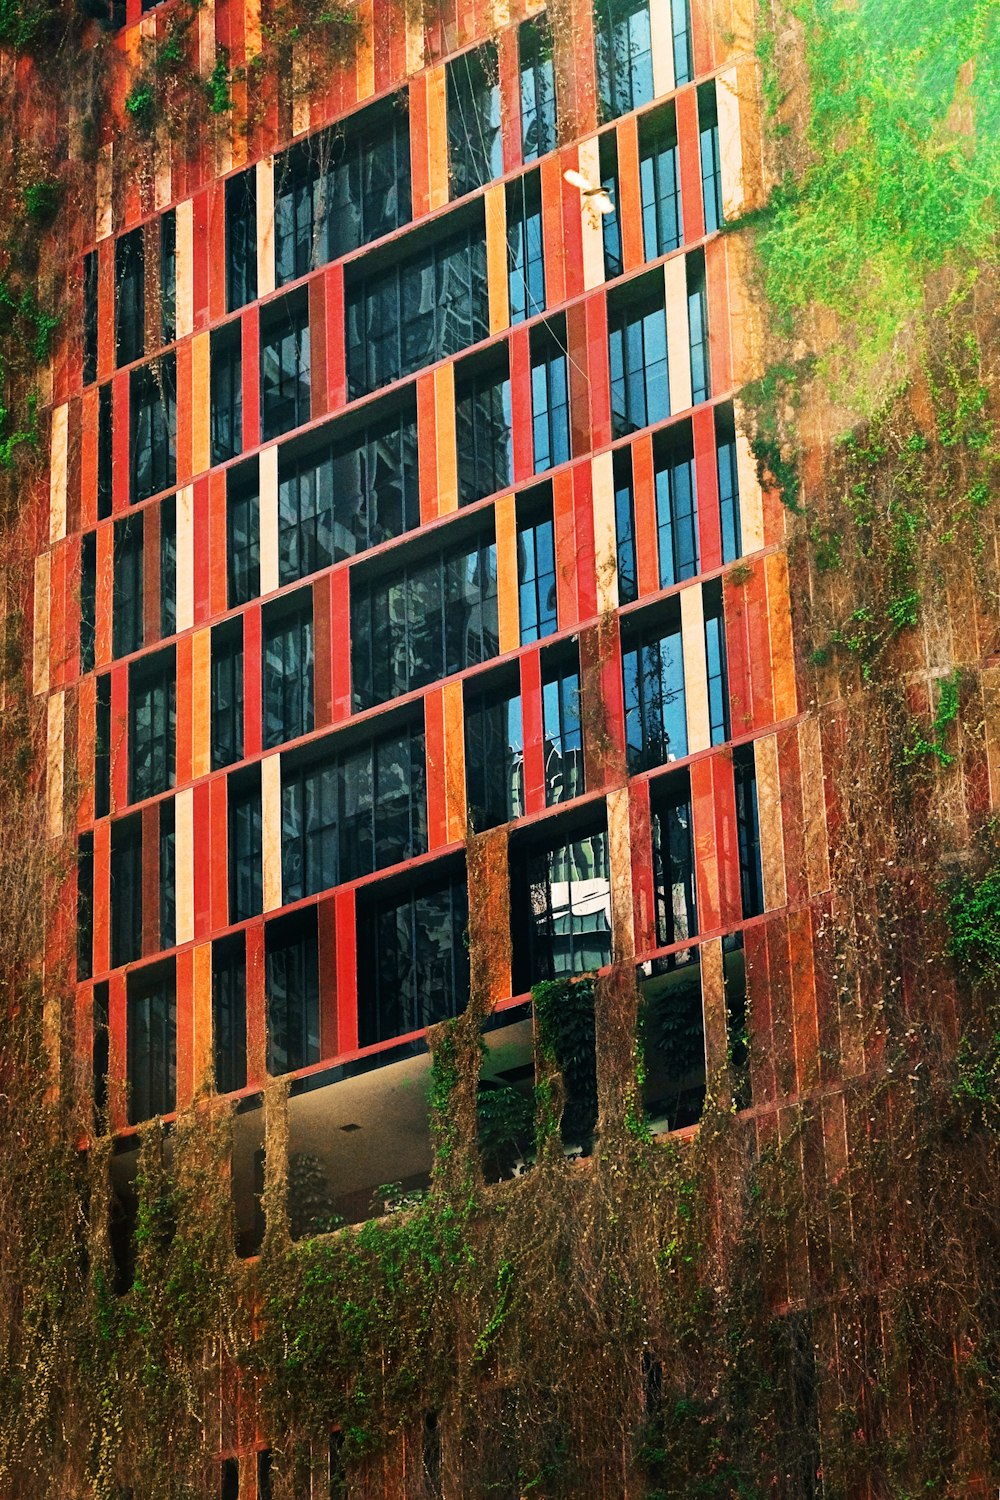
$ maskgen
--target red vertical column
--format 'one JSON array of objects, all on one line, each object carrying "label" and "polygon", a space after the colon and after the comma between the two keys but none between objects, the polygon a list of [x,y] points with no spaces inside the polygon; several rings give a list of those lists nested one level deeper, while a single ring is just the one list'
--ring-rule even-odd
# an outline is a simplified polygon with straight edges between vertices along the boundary
[{"label": "red vertical column", "polygon": [[264,926],[263,921],[258,920],[249,924],[246,931],[246,1008],[247,1050],[247,1084],[251,1087],[260,1087],[266,1080],[266,1020]]},{"label": "red vertical column", "polygon": [[572,469],[574,508],[574,528],[575,532],[574,569],[576,581],[578,620],[592,619],[597,613],[597,585],[594,537],[592,467],[588,460]]},{"label": "red vertical column", "polygon": [[733,736],[741,739],[753,726],[753,706],[750,675],[750,664],[746,617],[746,583],[730,583],[727,578],[723,587],[723,598],[731,724]]},{"label": "red vertical column", "polygon": [[194,933],[196,941],[204,941],[212,932],[212,867],[215,854],[211,839],[212,829],[211,782],[201,781],[192,788],[193,807],[194,901]]},{"label": "red vertical column", "polygon": [[449,843],[447,811],[445,733],[443,692],[439,686],[428,690],[424,699],[426,761],[428,850],[440,848]]},{"label": "red vertical column", "polygon": [[708,314],[709,350],[712,392],[718,395],[730,390],[733,384],[731,336],[731,321],[728,291],[727,241],[721,237],[712,237],[705,246],[706,282],[706,295]]},{"label": "red vertical column", "polygon": [[503,133],[503,169],[505,173],[517,170],[523,163],[523,149],[521,120],[520,70],[518,48],[518,29],[515,25],[501,32],[498,45],[499,79],[502,116],[506,127]]},{"label": "red vertical column", "polygon": [[509,342],[511,391],[513,463],[513,476],[515,484],[523,482],[534,473],[531,374],[529,332],[523,325],[512,329]]},{"label": "red vertical column", "polygon": [[347,332],[343,265],[338,263],[324,273],[325,287],[325,333],[326,393],[327,409],[332,412],[341,408],[347,403],[346,337]]},{"label": "red vertical column", "polygon": [[210,297],[209,284],[211,199],[209,190],[205,189],[196,194],[193,199],[193,261],[192,270],[194,317],[194,331],[200,331],[207,326],[210,316]]},{"label": "red vertical column", "polygon": [[701,177],[700,152],[697,106],[697,90],[693,86],[681,90],[676,97],[676,114],[683,222],[685,244],[702,239],[705,232]]},{"label": "red vertical column", "polygon": [[629,783],[629,816],[635,945],[637,956],[656,947],[655,900],[652,866],[649,784],[647,780],[635,780]]},{"label": "red vertical column", "polygon": [[332,896],[319,900],[317,906],[320,1023],[320,1058],[327,1059],[335,1056],[339,1050],[338,1041],[336,909],[336,898]]},{"label": "red vertical column", "polygon": [[112,375],[115,367],[114,276],[114,239],[106,238],[97,246],[98,264],[98,381],[104,384]]},{"label": "red vertical column", "polygon": [[693,844],[696,869],[698,922],[700,930],[705,932],[717,929],[721,924],[718,853],[716,845],[716,826],[712,758],[691,761],[690,772]]},{"label": "red vertical column", "polygon": [[255,304],[243,311],[241,320],[242,398],[243,449],[249,451],[259,446],[261,439],[260,416],[260,369],[259,306]]},{"label": "red vertical column", "polygon": [[207,221],[207,231],[205,249],[209,317],[213,323],[221,321],[226,315],[225,184],[220,178],[210,184],[205,194],[205,214]]},{"label": "red vertical column", "polygon": [[346,566],[334,570],[330,577],[331,647],[331,721],[336,724],[350,717],[352,710],[352,691],[350,641],[351,637],[350,574]]},{"label": "red vertical column", "polygon": [[637,438],[632,447],[633,499],[635,523],[635,540],[638,592],[640,597],[658,592],[660,588],[656,495],[651,436],[647,435]]},{"label": "red vertical column", "polygon": [[198,1081],[195,1076],[194,1033],[194,953],[191,949],[177,953],[175,969],[176,1059],[176,1106],[178,1110],[184,1109],[191,1101]]},{"label": "red vertical column", "polygon": [[543,723],[540,652],[537,646],[522,655],[520,662],[525,798],[525,812],[529,814],[543,810],[545,806],[544,734]]},{"label": "red vertical column", "polygon": [[712,769],[715,818],[715,843],[718,866],[719,894],[719,923],[726,928],[734,928],[742,919],[742,902],[734,785],[731,754],[724,750],[708,758]]},{"label": "red vertical column", "polygon": [[312,278],[308,285],[308,316],[310,332],[310,415],[313,420],[325,414],[329,410],[327,348],[328,326],[326,314],[326,293],[327,281],[325,275]]},{"label": "red vertical column", "polygon": [[574,628],[580,618],[576,550],[576,520],[573,471],[564,469],[555,474],[552,481],[555,558],[559,630]]},{"label": "red vertical column", "polygon": [[314,653],[314,724],[317,729],[332,724],[332,704],[333,698],[332,663],[331,575],[323,574],[313,585]]},{"label": "red vertical column", "polygon": [[714,410],[710,407],[702,406],[695,409],[692,415],[692,426],[697,502],[700,571],[708,572],[722,566],[721,530],[714,422]]},{"label": "red vertical column", "polygon": [[336,933],[336,993],[337,1015],[337,1045],[339,1053],[348,1053],[358,1048],[358,1006],[359,1002],[357,962],[356,911],[355,892],[353,888],[344,888],[335,893]]}]

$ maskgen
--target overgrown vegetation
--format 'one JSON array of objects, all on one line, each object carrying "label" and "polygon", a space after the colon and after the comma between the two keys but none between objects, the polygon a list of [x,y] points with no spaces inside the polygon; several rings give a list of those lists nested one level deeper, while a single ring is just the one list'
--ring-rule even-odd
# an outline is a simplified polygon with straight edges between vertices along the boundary
[{"label": "overgrown vegetation", "polygon": [[[822,728],[833,844],[833,899],[812,901],[823,1018],[814,1078],[797,1088],[794,1006],[783,1015],[765,974],[749,969],[754,1113],[735,1115],[717,1078],[699,1133],[683,1143],[652,1140],[644,1115],[634,976],[627,957],[605,979],[536,991],[535,1161],[519,1178],[484,1187],[483,1160],[506,1163],[531,1133],[523,1102],[477,1095],[482,1027],[509,955],[494,915],[507,907],[505,831],[469,838],[473,1005],[431,1038],[434,1183],[421,1200],[362,1226],[325,1234],[324,1207],[290,1191],[286,1091],[269,1088],[264,1243],[257,1263],[236,1262],[227,1176],[231,1120],[219,1102],[201,1097],[168,1134],[155,1123],[141,1133],[133,1284],[119,1293],[109,1237],[111,1141],[92,1134],[88,1082],[72,1063],[75,1017],[58,969],[43,965],[44,925],[64,891],[70,857],[47,838],[43,723],[26,676],[34,522],[26,500],[42,471],[33,375],[57,336],[78,337],[60,282],[60,214],[82,194],[62,156],[18,147],[0,183],[7,228],[0,265],[0,423],[5,619],[0,807],[0,1395],[13,1419],[0,1428],[0,1494],[164,1498],[212,1494],[215,1455],[252,1444],[257,1428],[275,1447],[275,1495],[302,1493],[337,1425],[353,1496],[663,1497],[966,1496],[997,1483],[1000,1421],[999,1022],[1000,892],[987,757],[996,765],[997,451],[996,267],[998,44],[996,7],[939,0],[907,12],[882,0],[791,0],[767,10],[761,38],[778,192],[750,227],[774,322],[766,369],[747,393],[759,460],[787,500],[803,686]],[[187,64],[193,9],[182,8],[123,96],[144,149],[185,122],[229,117],[241,78],[221,51],[205,77]],[[351,13],[318,8],[265,21],[281,79],[307,23],[345,49],[358,43]],[[0,40],[29,49],[51,35],[52,10],[0,5]],[[49,1088],[48,1052],[60,1057],[59,1090]],[[24,84],[5,81],[10,119]]]}]

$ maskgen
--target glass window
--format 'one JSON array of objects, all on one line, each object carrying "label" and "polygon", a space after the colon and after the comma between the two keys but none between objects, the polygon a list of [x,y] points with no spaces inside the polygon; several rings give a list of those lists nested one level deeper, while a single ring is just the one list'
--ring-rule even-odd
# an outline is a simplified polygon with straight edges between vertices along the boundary
[{"label": "glass window", "polygon": [[472,52],[467,52],[447,63],[447,98],[448,152],[450,197],[458,198],[500,176],[503,172],[499,72],[496,48],[493,44],[487,44]]},{"label": "glass window", "polygon": [[645,255],[647,259],[654,259],[677,248],[683,240],[683,223],[675,108],[671,103],[641,118],[639,124],[639,167]]},{"label": "glass window", "polygon": [[328,193],[327,219],[330,258],[341,256],[401,227],[411,219],[410,155],[408,98],[405,93],[395,96],[387,110],[378,110],[354,117],[336,137],[332,152],[332,180]]},{"label": "glass window", "polygon": [[694,75],[692,54],[690,13],[688,0],[671,0],[671,9],[675,86],[690,82]]},{"label": "glass window", "polygon": [[704,619],[711,744],[719,744],[728,739],[730,733],[728,683],[723,606],[721,587],[717,581],[704,587]]},{"label": "glass window", "polygon": [[531,368],[534,456],[534,470],[538,473],[567,461],[570,457],[570,418],[568,372],[564,324],[561,319],[558,325],[543,324],[531,330]]},{"label": "glass window", "polygon": [[246,1034],[246,942],[244,932],[216,941],[212,947],[212,1005],[215,1088],[220,1095],[244,1088],[247,1080]]},{"label": "glass window", "polygon": [[98,361],[98,257],[96,250],[87,253],[84,258],[83,293],[84,310],[83,315],[83,383],[88,384],[96,380]]},{"label": "glass window", "polygon": [[229,608],[241,605],[258,596],[260,591],[259,487],[257,460],[227,471],[227,595]]},{"label": "glass window", "polygon": [[537,982],[593,971],[611,962],[611,904],[608,838],[605,828],[587,834],[579,833],[550,847],[531,847],[521,856],[512,850],[512,880],[515,986],[519,992]]},{"label": "glass window", "polygon": [[129,975],[127,994],[127,1059],[129,1094],[129,1123],[136,1123],[173,1111],[176,1106],[176,1007],[174,966],[172,960],[169,965],[157,965],[154,970],[144,969]]},{"label": "glass window", "polygon": [[283,896],[288,903],[424,853],[427,846],[425,754],[423,729],[408,726],[354,749],[297,765],[282,764],[282,852]]},{"label": "glass window", "polygon": [[613,436],[620,437],[667,418],[670,409],[664,295],[661,288],[657,294],[642,296],[641,300],[609,305],[609,346]]},{"label": "glass window", "polygon": [[263,665],[264,743],[269,748],[308,733],[313,727],[313,627],[311,590],[304,590],[289,603],[284,600],[264,612]]},{"label": "glass window", "polygon": [[656,933],[658,946],[665,947],[692,937],[697,933],[694,854],[689,777],[685,771],[657,779],[651,784],[650,793]]},{"label": "glass window", "polygon": [[654,96],[652,62],[652,43],[648,0],[597,0],[594,18],[596,38],[598,90],[603,120],[608,120],[630,112],[651,101]]},{"label": "glass window", "polygon": [[742,555],[741,519],[735,424],[732,403],[715,408],[715,430],[720,507],[722,563],[731,563]]},{"label": "glass window", "polygon": [[176,630],[176,602],[177,594],[176,557],[176,499],[172,496],[165,499],[160,506],[160,630],[161,638],[174,634]]},{"label": "glass window", "polygon": [[112,511],[112,474],[113,452],[112,409],[112,388],[109,382],[99,388],[98,411],[97,482],[97,516],[99,520],[109,517]]},{"label": "glass window", "polygon": [[385,577],[358,575],[352,578],[352,678],[356,708],[370,707],[480,663],[499,653],[496,546],[491,527],[474,545],[466,544]]},{"label": "glass window", "polygon": [[693,450],[690,424],[684,423],[663,434],[661,441],[654,444],[654,459],[660,579],[661,587],[668,587],[698,573],[697,503]]},{"label": "glass window", "polygon": [[679,618],[669,624],[639,622],[638,627],[630,621],[627,631],[623,628],[623,673],[628,771],[632,775],[687,755],[687,740],[682,641]]},{"label": "glass window", "polygon": [[459,505],[466,505],[503,489],[510,484],[512,475],[511,394],[506,349],[502,365],[459,366],[456,371],[455,394]]},{"label": "glass window", "polygon": [[555,805],[582,794],[585,789],[580,679],[578,653],[572,662],[551,662],[543,655],[542,672],[542,693],[546,806]]},{"label": "glass window", "polygon": [[614,455],[613,468],[615,495],[615,514],[618,598],[620,605],[631,603],[638,597],[637,565],[635,543],[635,522],[631,448],[617,451]]},{"label": "glass window", "polygon": [[304,455],[279,458],[279,581],[285,584],[343,560],[417,526],[420,518],[416,412],[411,390],[405,409],[373,418],[366,426]]},{"label": "glass window", "polygon": [[733,750],[733,765],[743,918],[748,919],[764,912],[764,899],[754,744],[744,744]]},{"label": "glass window", "polygon": [[526,163],[555,150],[557,143],[556,100],[552,33],[545,13],[521,24],[518,31],[520,84],[522,158]]},{"label": "glass window", "polygon": [[115,245],[115,314],[116,364],[120,367],[141,358],[144,351],[144,321],[145,317],[143,228],[141,226],[117,238]]},{"label": "glass window", "polygon": [[111,677],[109,672],[98,677],[96,682],[95,729],[95,817],[102,818],[110,812],[110,754],[111,732]]},{"label": "glass window", "polygon": [[251,167],[225,182],[226,297],[227,311],[231,312],[257,299],[256,167]]},{"label": "glass window", "polygon": [[242,449],[242,369],[241,324],[237,322],[220,329],[214,330],[211,335],[210,373],[211,389],[211,460],[214,465],[236,456]]},{"label": "glass window", "polygon": [[367,1046],[417,1031],[460,1013],[469,1001],[469,966],[466,933],[468,918],[467,890],[463,873],[440,881],[423,874],[419,884],[402,893],[383,894],[376,885],[359,897],[358,918],[359,1045]]},{"label": "glass window", "polygon": [[319,956],[316,908],[312,908],[269,923],[265,926],[265,978],[267,1013],[267,1070],[272,1075],[278,1075],[310,1065],[320,1059],[319,1012]]},{"label": "glass window", "polygon": [[143,514],[129,514],[114,524],[112,612],[112,651],[115,659],[140,649],[144,641],[144,571]]},{"label": "glass window", "polygon": [[159,944],[162,950],[173,947],[176,940],[176,854],[175,831],[175,804],[172,798],[161,802],[159,809],[159,834],[158,857],[159,891]]},{"label": "glass window", "polygon": [[618,206],[619,193],[618,186],[617,141],[615,132],[611,131],[601,136],[599,142],[599,161],[602,187],[612,206],[612,212],[601,215],[605,278],[610,281],[623,273],[623,258]]},{"label": "glass window", "polygon": [[262,817],[260,765],[230,776],[227,784],[229,857],[228,861],[230,922],[236,923],[259,914],[262,909]]},{"label": "glass window", "polygon": [[478,832],[522,816],[525,810],[524,793],[523,738],[521,700],[518,692],[492,687],[484,691],[467,685],[465,697],[465,756],[467,803],[470,823]]},{"label": "glass window", "polygon": [[175,657],[172,649],[131,663],[129,674],[129,765],[130,801],[138,801],[167,790],[174,785],[176,724],[175,695]]},{"label": "glass window", "polygon": [[411,251],[396,263],[368,273],[363,260],[350,267],[347,288],[347,369],[349,394],[353,400],[483,339],[490,333],[484,220],[481,208],[474,223],[444,238],[437,238],[420,251]]},{"label": "glass window", "polygon": [[81,544],[80,601],[80,675],[93,671],[96,658],[96,590],[97,542],[96,532],[89,532],[82,537]]},{"label": "glass window", "polygon": [[409,125],[405,94],[295,145],[278,158],[275,165],[275,245],[277,286],[283,285],[404,225],[411,217]]},{"label": "glass window", "polygon": [[515,323],[531,318],[545,309],[545,288],[542,213],[539,176],[537,172],[519,178],[507,187],[507,235],[510,320]]},{"label": "glass window", "polygon": [[174,486],[176,481],[175,452],[176,431],[175,362],[173,355],[167,355],[149,365],[133,370],[130,376],[130,484],[133,504]]},{"label": "glass window", "polygon": [[687,257],[687,290],[690,360],[692,387],[692,405],[709,399],[711,390],[707,302],[704,252],[696,251]]},{"label": "glass window", "polygon": [[654,1133],[677,1130],[695,1124],[703,1113],[706,1088],[706,1060],[700,963],[698,950],[691,947],[641,966],[640,992],[639,1027],[645,1075],[642,1093],[644,1111],[649,1128]]},{"label": "glass window", "polygon": [[314,267],[328,260],[325,230],[326,165],[329,160],[329,138],[325,132],[322,136],[297,143],[276,158],[274,166],[274,225],[276,284],[280,286],[305,275]]},{"label": "glass window", "polygon": [[556,632],[558,628],[554,528],[550,503],[547,514],[519,526],[517,536],[520,632],[521,645]]},{"label": "glass window", "polygon": [[211,640],[211,762],[213,771],[243,758],[243,618],[213,628]]},{"label": "glass window", "polygon": [[162,343],[172,343],[176,336],[176,212],[171,209],[163,214],[160,220],[160,280],[159,284],[160,306],[160,332]]},{"label": "glass window", "polygon": [[720,228],[723,221],[722,202],[722,181],[716,93],[714,81],[699,87],[697,93],[702,186],[706,233],[710,233]]},{"label": "glass window", "polygon": [[262,315],[260,333],[262,441],[266,441],[307,422],[310,416],[310,334],[307,297],[296,293],[268,306]]},{"label": "glass window", "polygon": [[90,978],[93,971],[93,900],[94,890],[93,833],[84,833],[79,836],[77,863],[77,980],[82,981]]},{"label": "glass window", "polygon": [[116,968],[141,958],[142,947],[142,819],[137,815],[113,823],[111,829],[110,875],[110,943],[111,968]]}]

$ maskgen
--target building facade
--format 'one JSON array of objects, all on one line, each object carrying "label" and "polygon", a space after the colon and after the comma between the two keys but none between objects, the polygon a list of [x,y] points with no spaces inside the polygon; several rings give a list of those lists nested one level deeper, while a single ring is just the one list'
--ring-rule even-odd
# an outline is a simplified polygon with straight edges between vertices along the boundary
[{"label": "building facade", "polygon": [[[129,1286],[137,1131],[206,1091],[238,1100],[232,1164],[238,1254],[254,1255],[263,1232],[264,1092],[275,1078],[289,1083],[289,1211],[293,1238],[403,1206],[431,1180],[426,1030],[466,1010],[471,971],[488,974],[481,1088],[515,1116],[535,1084],[532,987],[609,969],[636,975],[647,1016],[643,1108],[653,1136],[690,1135],[719,1072],[766,1137],[783,1099],[814,1086],[834,1004],[814,953],[829,886],[820,732],[797,686],[784,507],[758,480],[738,399],[759,358],[741,236],[725,229],[763,196],[752,20],[740,0],[604,0],[545,8],[471,3],[425,11],[366,0],[353,56],[321,69],[293,42],[281,76],[254,82],[261,21],[251,0],[206,0],[190,34],[203,78],[221,56],[232,77],[232,111],[194,143],[159,133],[147,172],[133,172],[112,124],[102,145],[75,274],[82,321],[52,371],[48,540],[35,561],[34,689],[47,706],[49,833],[76,840],[74,887],[52,938],[73,968],[75,1065],[92,1081],[100,1131],[114,1136],[115,1262],[120,1291]],[[113,41],[122,109],[139,59],[164,33],[170,7],[129,3]],[[268,1433],[221,1457],[224,1494],[265,1494]],[[508,1121],[485,1170],[509,1178],[531,1166],[530,1130]],[[563,1122],[567,1153],[589,1155],[597,1100],[583,1083]],[[470,949],[487,934],[501,958],[485,966]]]}]

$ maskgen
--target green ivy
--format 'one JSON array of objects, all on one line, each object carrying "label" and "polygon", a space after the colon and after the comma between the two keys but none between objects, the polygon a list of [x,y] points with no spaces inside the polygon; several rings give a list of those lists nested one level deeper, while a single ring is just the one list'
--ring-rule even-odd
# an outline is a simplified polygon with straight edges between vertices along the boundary
[{"label": "green ivy", "polygon": [[950,929],[949,951],[970,978],[983,982],[996,981],[1000,976],[1000,863],[979,880],[965,879],[952,894],[947,912]]}]

